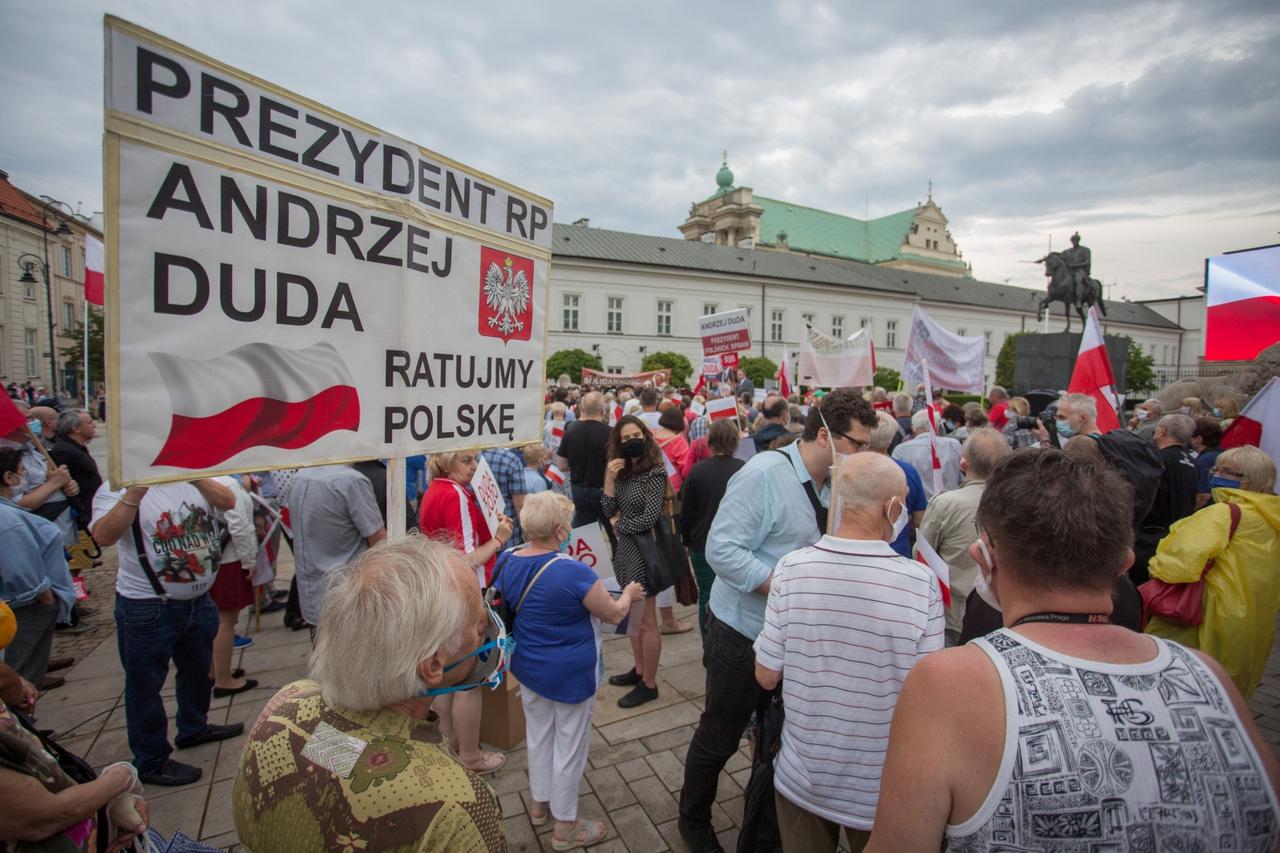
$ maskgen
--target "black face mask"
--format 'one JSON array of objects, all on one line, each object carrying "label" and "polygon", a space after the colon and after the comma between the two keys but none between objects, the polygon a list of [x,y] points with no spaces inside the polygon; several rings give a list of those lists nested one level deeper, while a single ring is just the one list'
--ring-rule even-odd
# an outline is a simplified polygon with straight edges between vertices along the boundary
[{"label": "black face mask", "polygon": [[623,457],[633,459],[643,456],[645,448],[645,440],[641,438],[636,438],[621,442],[621,450]]}]

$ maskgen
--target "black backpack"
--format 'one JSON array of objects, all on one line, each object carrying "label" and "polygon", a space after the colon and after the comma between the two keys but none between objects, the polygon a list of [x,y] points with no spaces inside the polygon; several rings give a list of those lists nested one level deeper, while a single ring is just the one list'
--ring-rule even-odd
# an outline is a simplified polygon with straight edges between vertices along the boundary
[{"label": "black backpack", "polygon": [[1154,503],[1158,487],[1164,471],[1163,461],[1154,443],[1124,429],[1116,429],[1103,434],[1089,436],[1098,442],[1099,449],[1108,465],[1130,483],[1134,491],[1134,523],[1135,529],[1147,515]]}]

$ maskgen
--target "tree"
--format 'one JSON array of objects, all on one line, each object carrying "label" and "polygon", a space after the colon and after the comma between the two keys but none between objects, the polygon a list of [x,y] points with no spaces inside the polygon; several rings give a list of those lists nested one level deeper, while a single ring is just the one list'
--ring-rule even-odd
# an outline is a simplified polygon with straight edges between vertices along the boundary
[{"label": "tree", "polygon": [[1128,397],[1156,390],[1156,377],[1154,369],[1154,358],[1143,351],[1142,347],[1131,338],[1124,336],[1128,343],[1128,361],[1126,369],[1125,383],[1126,387],[1125,392]]},{"label": "tree", "polygon": [[1033,331],[1031,332],[1020,332],[1007,335],[997,357],[996,364],[995,383],[1009,389],[1013,388],[1015,375],[1015,364],[1016,340],[1028,334],[1039,334]]},{"label": "tree", "polygon": [[667,368],[671,369],[671,384],[675,386],[684,386],[693,371],[693,366],[690,360],[683,354],[667,351],[660,351],[648,355],[643,359],[641,368],[642,372]]},{"label": "tree", "polygon": [[873,378],[873,385],[882,388],[891,393],[898,389],[903,381],[900,372],[894,369],[885,367],[876,368]]},{"label": "tree", "polygon": [[[105,379],[104,364],[104,319],[102,309],[89,304],[88,309],[89,323],[89,369],[91,381],[101,382]],[[59,349],[67,362],[75,365],[77,371],[82,369],[84,356],[83,352],[84,324],[82,320],[77,320],[73,328],[67,331],[67,335],[73,337],[73,343]]]},{"label": "tree", "polygon": [[602,371],[604,365],[599,357],[583,350],[576,348],[554,352],[546,361],[546,373],[548,380],[554,381],[562,374],[568,374],[571,382],[581,384],[583,367]]},{"label": "tree", "polygon": [[766,357],[759,357],[746,357],[740,358],[739,367],[748,377],[756,387],[763,388],[766,379],[774,378],[778,371],[778,364]]}]

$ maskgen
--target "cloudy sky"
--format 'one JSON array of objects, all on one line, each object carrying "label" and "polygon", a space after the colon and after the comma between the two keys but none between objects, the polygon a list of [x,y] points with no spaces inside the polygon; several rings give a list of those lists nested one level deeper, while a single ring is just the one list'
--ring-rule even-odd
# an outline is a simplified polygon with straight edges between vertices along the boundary
[{"label": "cloudy sky", "polygon": [[587,216],[595,226],[675,237],[692,201],[710,195],[724,147],[738,182],[764,195],[856,216],[892,214],[924,199],[929,181],[977,278],[1041,288],[1039,268],[1017,262],[1063,246],[1076,228],[1093,251],[1095,275],[1116,286],[1109,296],[1136,299],[1188,293],[1200,282],[1206,255],[1280,241],[1280,8],[1275,2],[1078,2],[1068,5],[1006,2],[879,4],[647,2],[639,5],[591,2],[378,3],[322,2],[122,0],[113,3],[1,1],[0,164],[18,187],[101,209],[102,13],[109,11],[214,57],[554,200],[560,223]]}]

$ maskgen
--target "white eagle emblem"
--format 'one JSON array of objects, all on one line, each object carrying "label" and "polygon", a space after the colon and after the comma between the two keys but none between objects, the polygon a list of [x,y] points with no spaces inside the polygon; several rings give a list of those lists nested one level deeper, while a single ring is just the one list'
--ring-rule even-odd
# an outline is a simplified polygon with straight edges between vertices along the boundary
[{"label": "white eagle emblem", "polygon": [[487,307],[495,313],[487,319],[489,327],[496,328],[501,335],[506,337],[525,329],[525,322],[520,318],[527,309],[530,301],[531,284],[523,270],[512,272],[513,262],[509,256],[504,261],[504,270],[495,262],[491,262],[485,274],[483,289]]}]

